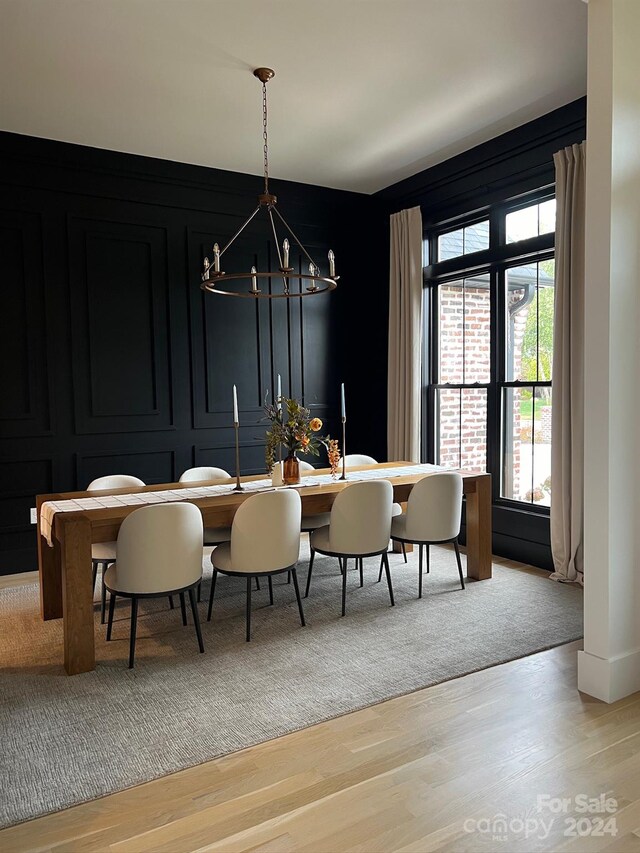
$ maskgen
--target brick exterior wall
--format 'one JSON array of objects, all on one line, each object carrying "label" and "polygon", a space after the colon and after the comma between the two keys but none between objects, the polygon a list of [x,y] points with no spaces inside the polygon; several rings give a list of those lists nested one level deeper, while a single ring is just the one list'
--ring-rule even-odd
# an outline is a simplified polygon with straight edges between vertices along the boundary
[{"label": "brick exterior wall", "polygon": [[[479,382],[486,383],[490,380],[490,292],[488,287],[476,287],[467,285],[464,289],[464,308],[462,287],[450,284],[439,287],[440,359],[440,382],[465,383]],[[440,432],[439,455],[440,464],[476,470],[486,470],[487,439],[486,434],[487,398],[485,389],[443,389],[439,393]],[[520,497],[521,444],[520,439],[520,392],[516,389],[513,394],[513,410],[511,415],[513,426],[513,497]],[[514,341],[515,359],[513,375],[517,378],[520,373],[520,355],[528,311],[527,306],[514,317]],[[524,291],[520,289],[512,289],[509,294],[509,303],[513,304],[521,299]]]}]

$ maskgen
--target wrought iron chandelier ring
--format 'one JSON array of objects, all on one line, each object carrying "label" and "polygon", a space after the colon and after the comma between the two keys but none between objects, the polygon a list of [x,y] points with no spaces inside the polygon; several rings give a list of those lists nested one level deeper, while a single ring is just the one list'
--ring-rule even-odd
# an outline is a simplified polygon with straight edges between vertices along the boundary
[{"label": "wrought iron chandelier ring", "polygon": [[[274,279],[283,279],[283,271],[278,272],[266,272],[228,274],[222,273],[209,279],[200,286],[203,290],[221,295],[245,298],[292,298],[308,296],[326,292],[336,289],[339,276],[327,277],[302,273],[286,272],[287,281],[299,280],[312,282],[306,289],[298,291],[288,289],[280,293],[264,292],[257,288],[257,280],[261,278]],[[252,288],[247,291],[236,291],[226,290],[216,286],[221,283],[233,280],[245,280],[248,278],[255,279],[255,290],[252,281]],[[321,283],[325,286],[319,286],[315,283]]]}]

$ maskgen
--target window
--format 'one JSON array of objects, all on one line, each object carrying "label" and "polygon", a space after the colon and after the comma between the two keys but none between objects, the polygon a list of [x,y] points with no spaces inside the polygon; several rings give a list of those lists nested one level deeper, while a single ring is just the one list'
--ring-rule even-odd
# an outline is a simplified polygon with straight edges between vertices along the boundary
[{"label": "window", "polygon": [[484,220],[464,227],[438,235],[438,246],[437,257],[439,261],[447,260],[489,248],[489,220]]},{"label": "window", "polygon": [[546,513],[551,501],[551,369],[553,346],[555,200],[547,189],[517,201],[498,204],[484,212],[484,218],[470,216],[454,225],[437,225],[426,234],[428,255],[438,261],[426,267],[428,300],[425,361],[427,404],[424,434],[428,458],[440,464],[459,468],[489,470],[493,475],[494,501],[524,503]]}]

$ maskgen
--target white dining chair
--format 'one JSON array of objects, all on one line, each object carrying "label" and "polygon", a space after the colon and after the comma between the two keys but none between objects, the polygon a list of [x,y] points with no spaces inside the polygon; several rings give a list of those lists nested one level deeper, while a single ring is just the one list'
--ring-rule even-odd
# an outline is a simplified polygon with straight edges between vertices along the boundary
[{"label": "white dining chair", "polygon": [[180,477],[179,482],[182,483],[188,482],[195,483],[201,483],[209,481],[215,481],[220,480],[224,481],[232,479],[231,475],[224,469],[212,466],[199,466],[185,470]]},{"label": "white dining chair", "polygon": [[378,464],[377,460],[374,458],[365,454],[347,454],[344,458],[346,468],[373,464]]},{"label": "white dining chair", "polygon": [[[375,464],[379,464],[375,458],[365,454],[348,454],[344,457],[345,463],[345,468],[355,467]],[[392,506],[392,517],[400,516],[402,513],[402,506],[395,501]],[[406,546],[402,544],[402,550],[404,561],[406,564],[407,562]]]},{"label": "white dining chair", "polygon": [[[226,482],[231,482],[234,480],[227,471],[221,468],[209,466],[201,466],[188,469],[181,475],[179,483],[207,483],[211,481]],[[231,527],[225,527],[221,528],[204,528],[203,542],[205,546],[217,545],[230,539]]]},{"label": "white dining chair", "polygon": [[410,543],[419,545],[419,573],[418,598],[422,598],[423,566],[423,548],[426,548],[426,570],[429,574],[429,545],[434,544],[453,543],[457,562],[461,588],[465,587],[458,542],[461,523],[463,484],[461,475],[456,472],[441,472],[423,477],[413,487],[409,496],[406,513],[392,520],[391,531],[391,539],[403,544]]},{"label": "white dining chair", "polygon": [[105,586],[110,594],[107,641],[111,641],[115,603],[118,596],[131,599],[131,614],[129,668],[133,668],[135,652],[138,603],[141,598],[163,597],[178,594],[180,598],[183,624],[186,624],[185,592],[188,592],[200,653],[204,649],[195,594],[195,589],[202,579],[202,543],[203,527],[201,513],[197,507],[184,501],[141,507],[126,517],[120,528],[117,541],[117,561],[109,566],[105,574]]},{"label": "white dining chair", "polygon": [[[207,483],[211,481],[226,482],[233,482],[234,478],[224,469],[210,466],[202,466],[185,470],[180,478],[179,483]],[[203,534],[203,547],[208,547],[217,545],[230,540],[231,536],[231,527],[225,527],[213,528],[205,527]],[[197,601],[201,601],[201,586],[199,585],[197,591]],[[256,589],[260,590],[259,578],[255,578]],[[171,607],[173,607],[172,599],[170,599]]]},{"label": "white dining chair", "polygon": [[[104,574],[108,566],[116,560],[116,541],[110,541],[102,543],[93,543],[91,549],[92,555],[93,585],[94,593],[96,584],[98,568],[102,570],[101,598],[101,624],[105,624],[106,604],[106,591],[104,585]],[[143,481],[133,475],[108,475],[93,480],[87,487],[87,491],[102,491],[146,486]]]},{"label": "white dining chair", "polygon": [[363,586],[363,558],[381,555],[381,566],[386,572],[391,605],[395,606],[387,553],[391,529],[393,489],[389,480],[372,480],[363,482],[355,482],[345,487],[335,498],[330,515],[330,524],[313,531],[310,536],[311,554],[305,596],[309,595],[315,553],[338,557],[342,574],[342,617],[346,611],[347,563],[349,558],[354,557],[360,572],[360,586]]},{"label": "white dining chair", "polygon": [[[315,529],[329,524],[330,512],[302,515],[301,526],[301,533],[309,533]],[[300,470],[306,472],[315,470],[314,466],[304,460],[300,460]]]},{"label": "white dining chair", "polygon": [[246,578],[246,642],[251,640],[251,579],[266,575],[268,579],[270,604],[273,604],[273,575],[291,571],[302,627],[305,622],[298,583],[296,565],[299,557],[300,541],[301,504],[300,494],[294,490],[278,490],[250,496],[238,508],[233,519],[230,542],[222,543],[211,554],[213,569],[207,620],[211,619],[217,577],[219,573],[227,575]]}]

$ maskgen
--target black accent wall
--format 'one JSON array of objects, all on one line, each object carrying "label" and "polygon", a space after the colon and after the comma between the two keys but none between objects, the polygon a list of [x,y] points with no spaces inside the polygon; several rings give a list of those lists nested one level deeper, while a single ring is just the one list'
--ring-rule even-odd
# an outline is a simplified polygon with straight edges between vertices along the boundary
[{"label": "black accent wall", "polygon": [[[302,398],[335,436],[339,434],[339,383],[345,380],[352,412],[367,381],[348,360],[353,336],[367,359],[365,328],[350,323],[363,291],[384,291],[385,247],[376,245],[375,202],[367,196],[273,180],[281,210],[310,252],[326,265],[326,252],[333,247],[342,283],[334,293],[297,300],[245,300],[204,294],[199,288],[202,260],[216,240],[222,244],[252,211],[261,178],[3,133],[0,141],[0,574],[36,568],[35,531],[28,518],[35,494],[84,488],[97,475],[130,472],[150,484],[173,481],[189,466],[211,464],[233,471],[232,384],[238,385],[242,473],[264,471],[262,406],[266,389],[274,390],[277,373],[282,375],[283,393]],[[228,272],[275,267],[273,241],[265,226],[254,220],[223,261]],[[386,303],[373,299],[378,328],[373,367],[386,369]],[[384,458],[384,435],[371,430],[359,440],[357,449]],[[382,263],[375,267],[360,264],[374,250]]]}]

